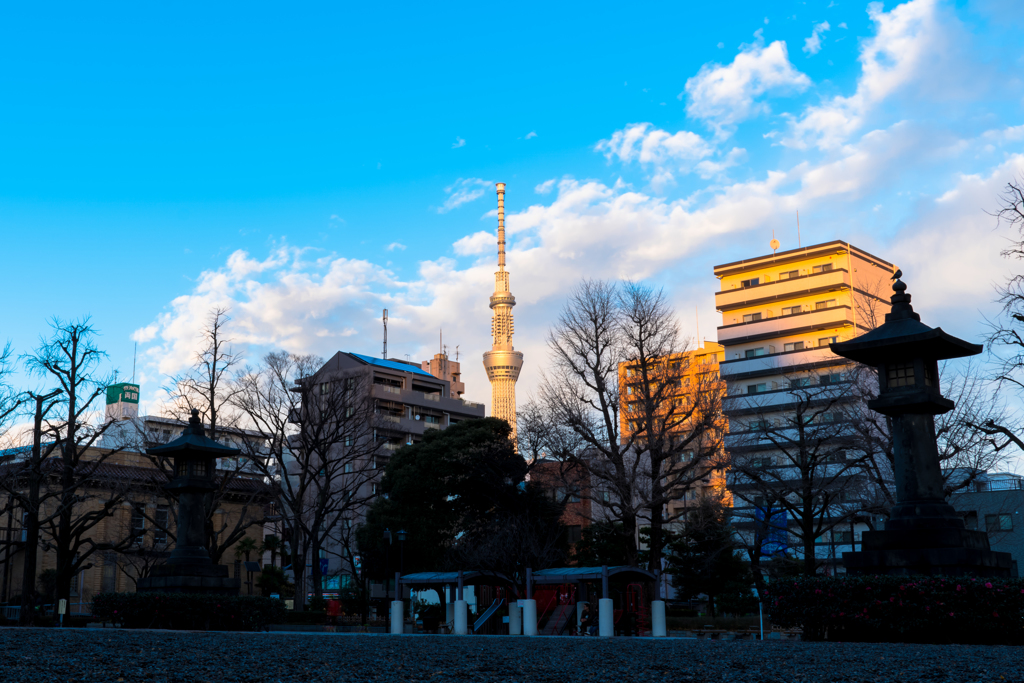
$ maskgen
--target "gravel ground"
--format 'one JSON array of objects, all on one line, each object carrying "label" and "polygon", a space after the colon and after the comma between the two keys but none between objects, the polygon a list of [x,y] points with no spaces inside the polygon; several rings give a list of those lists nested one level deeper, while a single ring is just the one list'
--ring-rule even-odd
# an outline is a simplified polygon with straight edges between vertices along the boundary
[{"label": "gravel ground", "polygon": [[785,642],[571,638],[537,638],[316,634],[300,635],[142,631],[106,629],[24,629],[0,628],[0,681],[183,682],[202,681],[260,683],[303,681],[503,681],[567,683],[575,681],[626,683],[645,681],[696,682],[726,681],[800,683],[815,681],[871,682],[1024,681],[1024,648],[996,646],[928,646],[885,644],[825,644]]}]

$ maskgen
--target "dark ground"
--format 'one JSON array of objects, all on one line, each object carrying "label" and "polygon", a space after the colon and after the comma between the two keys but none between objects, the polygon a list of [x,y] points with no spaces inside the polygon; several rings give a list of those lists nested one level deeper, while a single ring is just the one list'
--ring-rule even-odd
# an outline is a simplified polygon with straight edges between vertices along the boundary
[{"label": "dark ground", "polygon": [[614,683],[726,681],[800,683],[815,681],[899,682],[1024,681],[1024,648],[997,646],[930,646],[887,644],[829,644],[785,642],[571,638],[260,634],[139,631],[107,629],[28,629],[0,628],[0,681],[180,682],[375,681],[541,681],[555,683],[606,681]]}]

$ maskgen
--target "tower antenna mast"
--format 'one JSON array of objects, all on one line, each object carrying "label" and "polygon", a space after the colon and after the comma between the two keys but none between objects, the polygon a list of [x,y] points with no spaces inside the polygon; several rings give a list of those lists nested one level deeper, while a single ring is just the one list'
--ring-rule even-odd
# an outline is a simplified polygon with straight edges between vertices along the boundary
[{"label": "tower antenna mast", "polygon": [[382,358],[387,361],[387,330],[388,310],[383,308],[383,353]]}]

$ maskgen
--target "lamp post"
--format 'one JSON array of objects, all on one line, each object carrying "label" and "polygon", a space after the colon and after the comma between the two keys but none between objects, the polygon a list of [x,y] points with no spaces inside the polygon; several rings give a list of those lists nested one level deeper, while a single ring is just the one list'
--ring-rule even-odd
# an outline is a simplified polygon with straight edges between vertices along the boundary
[{"label": "lamp post", "polygon": [[[385,572],[383,581],[383,585],[385,596],[385,604],[388,604],[389,590],[390,558],[390,547],[392,543],[392,535],[389,529],[385,529],[383,533],[383,540],[387,543],[386,548],[386,553]],[[386,619],[386,626],[390,627],[390,615]],[[385,613],[389,615],[389,610]]]},{"label": "lamp post", "polygon": [[[396,535],[400,543],[400,567],[399,574],[404,576],[404,543],[408,534],[403,528],[398,531]],[[399,588],[396,580],[396,600],[402,599],[399,593]],[[410,613],[412,613],[412,606],[411,593],[410,596]]]}]

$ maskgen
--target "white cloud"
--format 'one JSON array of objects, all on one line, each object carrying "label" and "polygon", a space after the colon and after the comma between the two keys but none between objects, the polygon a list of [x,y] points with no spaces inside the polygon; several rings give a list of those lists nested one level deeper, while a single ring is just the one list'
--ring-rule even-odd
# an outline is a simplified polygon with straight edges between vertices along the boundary
[{"label": "white cloud", "polygon": [[462,256],[478,255],[490,252],[497,253],[497,238],[496,233],[485,231],[480,231],[473,234],[461,238],[453,244],[453,248],[456,254]]},{"label": "white cloud", "polygon": [[463,140],[462,138],[457,136],[456,141],[452,144],[452,148],[459,148],[465,146],[466,142],[464,138]]},{"label": "white cloud", "polygon": [[534,189],[536,194],[548,194],[554,187],[557,179],[550,179],[540,184],[536,185]]},{"label": "white cloud", "polygon": [[863,125],[864,118],[873,107],[914,80],[923,69],[933,69],[936,63],[929,58],[944,48],[941,32],[936,16],[935,0],[914,0],[897,6],[887,13],[882,11],[881,3],[871,3],[868,7],[869,16],[876,26],[876,35],[862,43],[859,59],[863,68],[855,93],[848,97],[838,96],[822,105],[808,107],[800,118],[792,123],[790,133],[783,141],[785,145],[802,149],[814,145],[824,149],[834,149]]},{"label": "white cloud", "polygon": [[444,189],[448,196],[442,206],[437,209],[438,213],[446,213],[464,204],[474,201],[479,198],[493,185],[490,181],[477,178],[459,178],[451,185]]},{"label": "white cloud", "polygon": [[650,164],[661,167],[671,162],[685,163],[701,159],[713,153],[713,147],[700,136],[690,131],[680,131],[674,134],[655,128],[649,123],[629,124],[626,128],[614,132],[609,140],[602,140],[595,147],[596,151],[603,151],[610,162],[616,157],[623,163],[638,162],[645,165]]},{"label": "white cloud", "polygon": [[697,164],[696,170],[702,178],[710,178],[719,175],[729,168],[736,166],[747,160],[747,153],[745,149],[735,147],[722,158],[718,161],[709,160],[705,160]]},{"label": "white cloud", "polygon": [[537,137],[537,133],[534,131],[532,131],[526,135],[524,139],[529,139]]},{"label": "white cloud", "polygon": [[397,242],[391,242],[385,249],[388,251],[400,250],[403,251],[407,248],[404,244]]},{"label": "white cloud", "polygon": [[685,87],[685,94],[688,98],[687,112],[690,117],[704,120],[717,129],[740,122],[768,110],[768,105],[754,100],[769,92],[777,93],[798,92],[807,88],[811,83],[808,77],[794,68],[789,60],[786,45],[783,41],[774,41],[765,48],[759,39],[757,43],[746,46],[727,67],[716,63],[705,64],[696,75],[688,80]]},{"label": "white cloud", "polygon": [[816,55],[821,49],[821,36],[830,29],[829,22],[825,21],[815,25],[811,36],[805,39],[805,44],[802,50],[809,55]]}]

